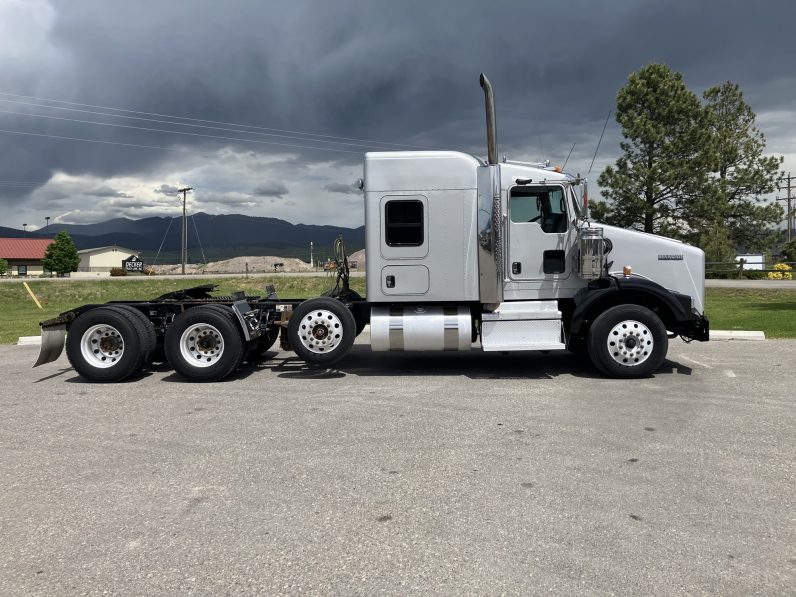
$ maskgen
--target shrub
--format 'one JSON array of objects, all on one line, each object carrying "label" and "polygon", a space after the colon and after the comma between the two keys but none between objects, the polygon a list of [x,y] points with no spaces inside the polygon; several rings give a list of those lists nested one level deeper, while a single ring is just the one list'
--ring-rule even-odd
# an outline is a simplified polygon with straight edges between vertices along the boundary
[{"label": "shrub", "polygon": [[127,272],[125,268],[119,267],[118,267],[111,268],[110,273],[111,277],[117,277],[126,276]]},{"label": "shrub", "polygon": [[775,280],[792,280],[792,267],[784,263],[778,263],[773,266],[774,271],[768,273],[768,279]]}]

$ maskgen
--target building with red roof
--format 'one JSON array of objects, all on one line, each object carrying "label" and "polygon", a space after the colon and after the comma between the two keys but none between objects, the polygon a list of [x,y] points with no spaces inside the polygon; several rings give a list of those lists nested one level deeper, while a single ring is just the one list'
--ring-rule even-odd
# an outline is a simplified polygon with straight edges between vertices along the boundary
[{"label": "building with red roof", "polygon": [[29,276],[38,276],[45,273],[43,262],[46,248],[54,241],[50,238],[0,238],[0,259],[6,260],[9,264],[9,270],[7,275],[24,277]]}]

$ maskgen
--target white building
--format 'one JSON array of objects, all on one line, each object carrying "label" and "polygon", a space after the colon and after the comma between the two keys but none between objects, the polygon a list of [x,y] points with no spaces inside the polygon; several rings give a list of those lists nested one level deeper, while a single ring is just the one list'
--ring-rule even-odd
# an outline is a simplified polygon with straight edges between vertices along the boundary
[{"label": "white building", "polygon": [[80,258],[80,263],[78,267],[78,272],[109,272],[113,268],[119,268],[123,267],[123,261],[132,256],[138,257],[139,252],[131,249],[117,246],[107,246],[98,248],[84,249],[77,252]]}]

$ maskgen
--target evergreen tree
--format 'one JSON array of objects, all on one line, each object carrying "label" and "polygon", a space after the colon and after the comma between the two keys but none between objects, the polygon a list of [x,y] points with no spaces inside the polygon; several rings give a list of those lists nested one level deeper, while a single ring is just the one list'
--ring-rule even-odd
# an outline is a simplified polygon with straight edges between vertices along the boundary
[{"label": "evergreen tree", "polygon": [[755,114],[745,101],[738,85],[728,82],[711,88],[704,92],[706,119],[709,133],[708,142],[704,149],[710,173],[701,191],[686,208],[686,219],[696,241],[705,229],[724,228],[734,247],[747,251],[761,251],[769,248],[777,232],[772,228],[783,219],[783,210],[778,204],[766,202],[761,196],[774,192],[781,175],[779,171],[783,158],[779,156],[763,156],[765,137],[755,126]]},{"label": "evergreen tree", "polygon": [[597,179],[609,203],[596,209],[604,214],[606,223],[671,236],[680,236],[680,221],[683,214],[683,208],[695,193],[706,173],[704,148],[708,139],[705,114],[698,97],[685,86],[681,74],[674,72],[666,65],[653,63],[630,75],[626,86],[620,89],[617,96],[616,120],[621,126],[624,139],[620,145],[623,152],[614,166],[608,166]]},{"label": "evergreen tree", "polygon": [[796,238],[783,245],[781,251],[787,262],[796,262]]},{"label": "evergreen tree", "polygon": [[69,234],[65,231],[59,231],[54,240],[46,249],[43,264],[45,268],[62,276],[71,272],[77,271],[80,260],[77,250]]}]

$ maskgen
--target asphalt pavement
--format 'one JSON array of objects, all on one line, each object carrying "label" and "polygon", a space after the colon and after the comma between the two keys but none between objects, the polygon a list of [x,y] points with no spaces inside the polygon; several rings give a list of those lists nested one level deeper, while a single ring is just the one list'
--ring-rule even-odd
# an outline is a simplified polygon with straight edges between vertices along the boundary
[{"label": "asphalt pavement", "polygon": [[569,354],[423,354],[373,353],[360,344],[332,371],[308,369],[290,353],[277,353],[220,384],[186,384],[162,366],[122,385],[85,384],[62,358],[32,370],[38,347],[0,346],[5,381],[0,387],[0,546],[0,595],[312,594],[316,595],[541,594],[793,594],[796,580],[794,373],[796,341],[685,343],[675,340],[662,370],[649,379],[624,381],[599,378],[588,364]]}]

